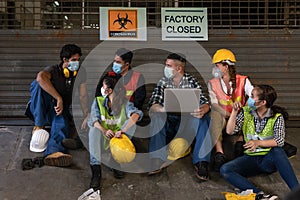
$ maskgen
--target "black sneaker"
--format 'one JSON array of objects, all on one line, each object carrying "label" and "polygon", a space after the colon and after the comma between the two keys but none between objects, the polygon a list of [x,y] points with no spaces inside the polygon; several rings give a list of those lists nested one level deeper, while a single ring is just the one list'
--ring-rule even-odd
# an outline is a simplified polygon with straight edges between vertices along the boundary
[{"label": "black sneaker", "polygon": [[274,200],[278,199],[278,196],[270,194],[258,193],[256,196],[255,200]]},{"label": "black sneaker", "polygon": [[209,179],[208,163],[209,162],[202,161],[200,162],[199,162],[194,165],[196,172],[196,176],[201,182],[206,181]]},{"label": "black sneaker", "polygon": [[223,154],[219,152],[218,151],[215,155],[214,160],[214,171],[219,172],[221,167],[226,161],[226,156]]},{"label": "black sneaker", "polygon": [[115,169],[112,168],[113,174],[115,178],[120,179],[124,178],[124,172],[119,170]]}]

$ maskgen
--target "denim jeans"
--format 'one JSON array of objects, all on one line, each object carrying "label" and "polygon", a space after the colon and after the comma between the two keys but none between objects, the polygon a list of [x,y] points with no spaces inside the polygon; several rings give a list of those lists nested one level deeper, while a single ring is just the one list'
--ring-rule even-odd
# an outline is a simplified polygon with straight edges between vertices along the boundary
[{"label": "denim jeans", "polygon": [[191,143],[195,139],[195,144],[193,152],[193,165],[200,161],[210,161],[210,154],[212,147],[211,136],[210,138],[209,127],[210,119],[208,115],[205,115],[202,119],[195,118],[189,114],[183,115],[178,115],[162,113],[152,113],[150,127],[150,137],[151,135],[149,146],[150,158],[158,158],[163,161],[167,161],[167,144],[175,137],[180,137],[184,138]]},{"label": "denim jeans", "polygon": [[246,154],[231,161],[223,165],[220,170],[221,176],[225,178],[229,183],[241,190],[252,189],[256,193],[262,191],[259,189],[250,182],[248,180],[246,177],[257,175],[262,173],[266,173],[270,174],[274,172],[278,171],[280,175],[284,180],[290,189],[292,189],[299,185],[297,178],[289,161],[284,151],[281,147],[273,147],[267,155],[263,156],[250,156]]},{"label": "denim jeans", "polygon": [[71,115],[68,108],[64,107],[62,114],[57,116],[53,106],[56,106],[56,102],[54,98],[42,89],[35,79],[31,84],[30,90],[31,96],[26,112],[26,114],[29,118],[33,120],[36,126],[45,126],[50,125],[51,127],[50,136],[48,142],[47,147],[43,155],[46,156],[53,153],[57,152],[61,152],[65,153],[68,151],[62,146],[61,141],[67,137],[69,132],[69,121],[68,119]]},{"label": "denim jeans", "polygon": [[[103,133],[98,129],[94,127],[90,127],[89,132],[89,143],[90,161],[90,165],[100,165],[101,163],[101,154],[104,150],[105,152],[104,144],[103,146],[104,142]],[[131,139],[136,129],[136,125],[133,125],[126,133],[127,136]],[[127,120],[122,127],[122,128],[125,127],[128,122]]]}]

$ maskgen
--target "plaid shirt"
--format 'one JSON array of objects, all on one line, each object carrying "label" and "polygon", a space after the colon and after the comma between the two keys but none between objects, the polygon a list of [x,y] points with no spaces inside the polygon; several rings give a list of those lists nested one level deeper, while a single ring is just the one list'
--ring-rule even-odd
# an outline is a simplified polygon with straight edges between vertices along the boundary
[{"label": "plaid shirt", "polygon": [[[276,140],[277,145],[281,147],[284,145],[285,135],[285,124],[283,116],[282,115],[278,117],[274,125],[273,132],[275,142]],[[273,117],[273,113],[271,109],[269,108],[267,112],[263,118],[261,119],[260,120],[256,112],[256,111],[251,110],[250,112],[254,117],[255,130],[257,134],[261,133],[266,125],[269,118]],[[242,129],[244,122],[244,112],[240,112],[236,117],[236,122],[235,131],[233,132],[238,132]]]},{"label": "plaid shirt", "polygon": [[[162,77],[164,78],[160,79],[155,88],[149,101],[149,107],[150,107],[154,104],[159,104],[162,106],[164,106],[164,89],[167,88],[175,88],[174,83],[172,79],[167,79],[166,77]],[[178,87],[181,88],[197,88],[201,90],[200,103],[200,105],[207,104],[209,104],[209,102],[207,98],[203,95],[201,86],[196,79],[189,74],[185,72],[180,82]]]}]

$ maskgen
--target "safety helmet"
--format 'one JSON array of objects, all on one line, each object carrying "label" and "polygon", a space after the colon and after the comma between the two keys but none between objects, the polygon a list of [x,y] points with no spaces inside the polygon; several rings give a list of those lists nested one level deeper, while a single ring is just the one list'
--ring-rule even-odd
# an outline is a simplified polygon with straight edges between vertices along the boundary
[{"label": "safety helmet", "polygon": [[174,138],[170,143],[168,149],[168,160],[176,160],[180,158],[184,157],[190,153],[191,151],[191,149],[187,141],[183,138]]},{"label": "safety helmet", "polygon": [[231,51],[227,49],[220,49],[218,50],[217,50],[213,57],[212,62],[214,64],[221,62],[225,62],[230,65],[234,65],[234,64],[236,61],[235,56],[232,51]]},{"label": "safety helmet", "polygon": [[119,163],[128,163],[132,161],[135,158],[136,152],[135,148],[133,144],[129,138],[124,134],[123,135],[122,133],[120,138],[113,138],[111,139],[109,144],[112,156],[113,156],[114,160],[118,162]]},{"label": "safety helmet", "polygon": [[42,129],[41,129],[34,131],[32,137],[31,136],[30,147],[30,151],[35,152],[42,152],[46,149],[48,140],[49,138],[49,134],[46,130]]}]

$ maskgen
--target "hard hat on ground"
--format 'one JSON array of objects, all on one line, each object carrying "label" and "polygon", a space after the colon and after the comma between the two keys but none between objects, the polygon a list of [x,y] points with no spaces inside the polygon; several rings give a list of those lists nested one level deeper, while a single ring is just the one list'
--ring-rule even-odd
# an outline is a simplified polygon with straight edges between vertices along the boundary
[{"label": "hard hat on ground", "polygon": [[122,134],[120,138],[113,138],[111,139],[109,144],[112,155],[115,160],[119,163],[128,163],[132,161],[135,158],[136,152],[135,148],[133,144],[129,138],[124,134]]},{"label": "hard hat on ground", "polygon": [[170,142],[168,150],[168,160],[176,160],[183,157],[187,156],[191,151],[191,149],[187,141],[183,138],[175,138]]},{"label": "hard hat on ground", "polygon": [[227,49],[220,49],[216,51],[213,57],[212,62],[213,63],[215,64],[221,62],[225,62],[230,65],[234,65],[234,64],[236,61],[235,56],[232,51],[231,51]]},{"label": "hard hat on ground", "polygon": [[48,140],[49,138],[49,134],[46,130],[42,129],[40,129],[33,132],[32,137],[30,143],[30,151],[35,152],[42,152],[46,149]]}]

